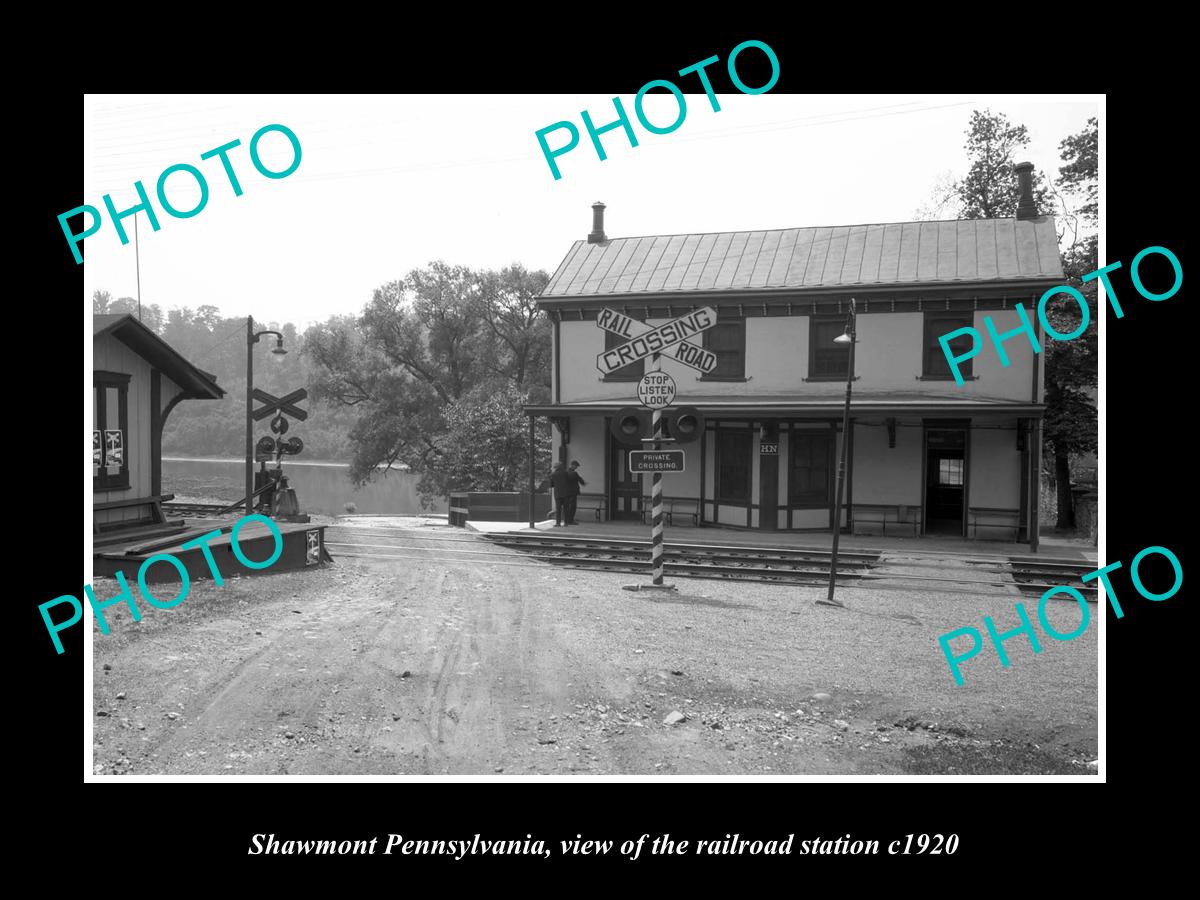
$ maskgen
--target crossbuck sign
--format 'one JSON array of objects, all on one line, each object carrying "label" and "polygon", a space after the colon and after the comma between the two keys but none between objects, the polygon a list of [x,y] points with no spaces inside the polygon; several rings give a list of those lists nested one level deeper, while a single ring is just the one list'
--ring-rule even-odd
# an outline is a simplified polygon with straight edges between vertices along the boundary
[{"label": "crossbuck sign", "polygon": [[657,353],[707,374],[717,366],[717,358],[712,352],[690,343],[685,339],[701,333],[717,324],[716,309],[705,307],[653,328],[611,309],[602,309],[597,317],[597,327],[631,339],[597,356],[597,368],[606,375]]}]

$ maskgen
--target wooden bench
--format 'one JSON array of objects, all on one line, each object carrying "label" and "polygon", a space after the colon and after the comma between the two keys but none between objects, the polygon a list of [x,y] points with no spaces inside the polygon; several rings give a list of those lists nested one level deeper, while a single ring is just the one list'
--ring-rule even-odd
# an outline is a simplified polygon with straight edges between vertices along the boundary
[{"label": "wooden bench", "polygon": [[[662,499],[663,505],[664,524],[673,525],[675,514],[682,517],[691,516],[694,525],[699,525],[700,508],[698,498],[681,498],[664,496]],[[651,524],[653,516],[653,500],[651,496],[642,497],[643,503],[642,509],[644,524]]]},{"label": "wooden bench", "polygon": [[877,534],[886,535],[887,524],[891,524],[895,528],[901,526],[910,533],[917,536],[920,532],[920,507],[915,505],[905,505],[905,516],[901,516],[901,504],[864,504],[854,503],[852,510],[853,534]]},{"label": "wooden bench", "polygon": [[673,525],[675,516],[691,517],[693,525],[698,526],[700,515],[700,502],[698,498],[665,498],[669,504],[669,509],[667,513],[667,523]]},{"label": "wooden bench", "polygon": [[607,506],[608,501],[606,496],[601,494],[588,494],[582,493],[577,496],[576,509],[577,518],[580,512],[587,511],[594,511],[596,521],[603,521],[607,520],[608,507]]},{"label": "wooden bench", "polygon": [[[1019,510],[1008,508],[996,508],[972,507],[968,509],[969,527],[972,531],[972,537],[978,538],[978,529],[982,527],[986,529],[1003,529],[1011,533],[1006,535],[1011,541],[1016,541],[1021,527]],[[980,521],[981,518],[997,519],[1002,518],[1011,521]]]}]

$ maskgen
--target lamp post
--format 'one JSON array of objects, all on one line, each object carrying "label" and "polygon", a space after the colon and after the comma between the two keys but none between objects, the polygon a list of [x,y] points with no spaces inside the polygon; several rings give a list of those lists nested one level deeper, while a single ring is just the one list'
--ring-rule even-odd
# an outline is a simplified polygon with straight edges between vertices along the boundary
[{"label": "lamp post", "polygon": [[855,300],[851,297],[845,332],[833,340],[836,344],[849,345],[848,367],[842,431],[842,451],[838,465],[835,493],[835,508],[830,571],[827,595],[824,601],[818,600],[817,603],[841,607],[845,605],[834,599],[834,595],[841,522],[842,499],[848,461],[850,414],[856,338],[856,313]]},{"label": "lamp post", "polygon": [[247,323],[246,411],[245,442],[245,486],[246,490],[245,505],[245,514],[249,517],[253,512],[253,464],[254,460],[253,439],[253,347],[263,335],[273,335],[277,337],[276,346],[270,351],[277,359],[288,352],[283,346],[283,335],[277,331],[267,330],[255,333],[252,315],[247,317]]}]

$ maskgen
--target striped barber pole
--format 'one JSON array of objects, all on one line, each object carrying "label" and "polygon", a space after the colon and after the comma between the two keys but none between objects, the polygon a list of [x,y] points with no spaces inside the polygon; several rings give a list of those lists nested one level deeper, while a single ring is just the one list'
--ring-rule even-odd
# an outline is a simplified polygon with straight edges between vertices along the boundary
[{"label": "striped barber pole", "polygon": [[[663,526],[662,503],[662,474],[656,470],[652,475],[652,538],[651,545],[653,584],[660,587],[663,583]],[[662,427],[662,411],[655,409],[652,414],[652,436],[654,440],[653,446],[656,451],[661,449]],[[658,355],[654,354],[655,370],[659,369]]]}]

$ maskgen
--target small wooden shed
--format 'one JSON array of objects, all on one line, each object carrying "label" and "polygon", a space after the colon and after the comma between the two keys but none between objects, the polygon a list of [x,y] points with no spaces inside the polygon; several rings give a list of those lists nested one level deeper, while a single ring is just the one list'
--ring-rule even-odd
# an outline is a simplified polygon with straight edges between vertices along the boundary
[{"label": "small wooden shed", "polygon": [[104,533],[164,522],[161,506],[162,432],[167,416],[182,399],[221,399],[225,392],[217,385],[214,376],[197,368],[133,315],[94,315],[93,338],[93,532]]}]

